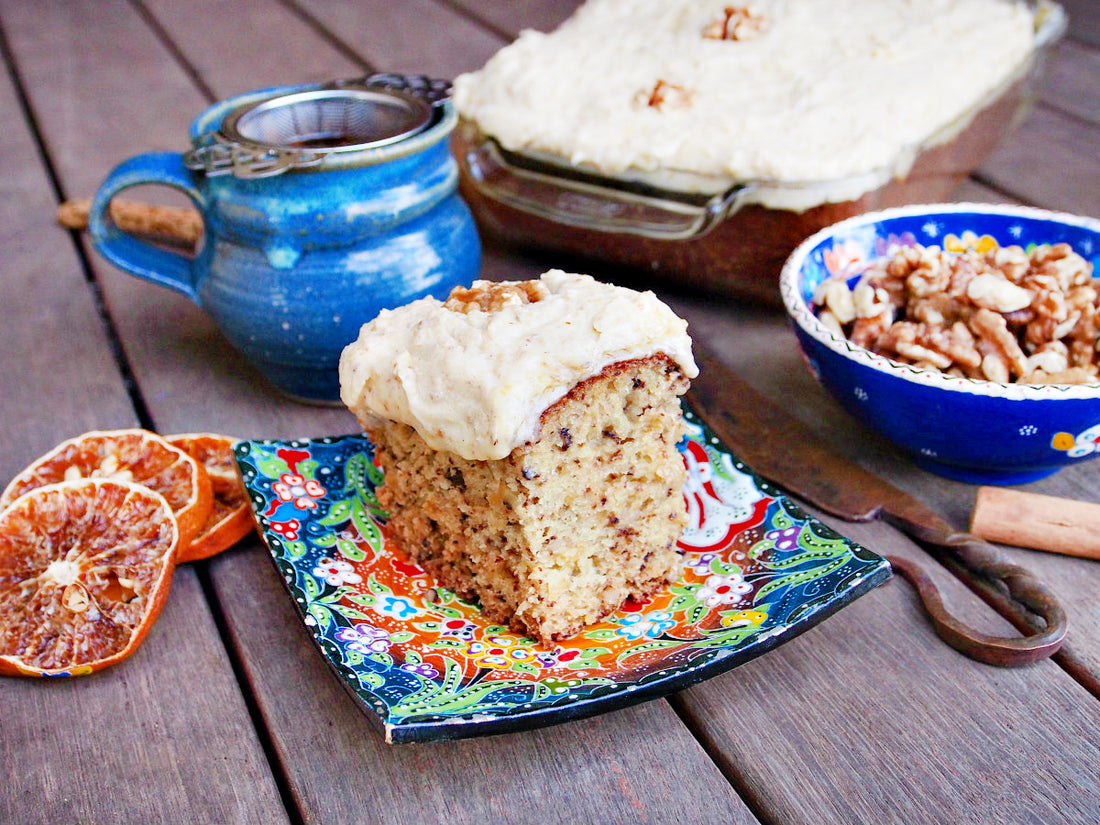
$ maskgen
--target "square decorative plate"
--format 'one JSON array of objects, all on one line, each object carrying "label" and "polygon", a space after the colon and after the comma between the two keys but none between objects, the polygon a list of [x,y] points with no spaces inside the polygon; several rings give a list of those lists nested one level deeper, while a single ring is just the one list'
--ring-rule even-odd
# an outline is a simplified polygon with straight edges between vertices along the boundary
[{"label": "square decorative plate", "polygon": [[264,540],[300,614],[325,659],[371,718],[380,719],[387,742],[427,741],[506,732],[593,715],[666,694],[728,670],[801,633],[891,576],[888,562],[808,516],[772,486],[753,475],[685,405],[689,433],[679,445],[690,474],[685,489],[691,523],[678,543],[684,560],[680,580],[642,602],[629,601],[605,620],[550,650],[484,619],[477,607],[442,588],[424,571],[408,561],[386,536],[385,516],[373,492],[382,479],[366,436],[353,435],[298,441],[243,441],[235,452]]}]

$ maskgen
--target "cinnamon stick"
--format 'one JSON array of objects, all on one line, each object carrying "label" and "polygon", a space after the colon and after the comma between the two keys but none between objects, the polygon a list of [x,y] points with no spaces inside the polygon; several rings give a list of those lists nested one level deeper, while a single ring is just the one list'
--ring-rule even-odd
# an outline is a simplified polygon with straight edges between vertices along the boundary
[{"label": "cinnamon stick", "polygon": [[979,537],[1004,544],[1091,559],[1100,559],[1100,504],[1026,492],[1006,488],[980,487],[971,518],[970,531]]},{"label": "cinnamon stick", "polygon": [[[202,235],[203,227],[202,217],[197,210],[184,207],[161,206],[115,198],[111,203],[110,214],[116,226],[128,233],[160,238],[183,245],[194,246]],[[77,199],[64,202],[58,208],[57,217],[58,223],[65,228],[83,230],[87,228],[92,199]]]}]

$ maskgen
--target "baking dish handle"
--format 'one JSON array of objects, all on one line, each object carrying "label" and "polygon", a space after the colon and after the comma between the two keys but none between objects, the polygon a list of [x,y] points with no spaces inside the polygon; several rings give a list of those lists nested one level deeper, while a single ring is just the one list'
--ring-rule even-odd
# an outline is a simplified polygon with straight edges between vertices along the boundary
[{"label": "baking dish handle", "polygon": [[629,234],[660,240],[684,240],[702,236],[730,214],[737,211],[752,188],[751,184],[739,185],[713,195],[669,192],[640,184],[611,186],[603,179],[577,171],[511,162],[494,139],[474,140],[466,147],[463,156],[470,179],[480,194],[511,207],[557,223],[603,232]]}]

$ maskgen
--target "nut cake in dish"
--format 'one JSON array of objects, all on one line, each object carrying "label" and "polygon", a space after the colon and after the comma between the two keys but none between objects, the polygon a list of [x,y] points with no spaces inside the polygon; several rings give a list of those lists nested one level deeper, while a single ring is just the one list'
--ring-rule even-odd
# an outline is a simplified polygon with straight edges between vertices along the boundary
[{"label": "nut cake in dish", "polygon": [[589,0],[553,32],[524,31],[478,70],[455,78],[454,103],[462,119],[453,139],[463,191],[484,235],[515,245],[624,266],[685,285],[778,303],[777,279],[784,260],[805,237],[846,217],[892,205],[946,201],[1021,117],[1042,56],[1065,30],[1066,15],[1056,3],[1012,0],[763,0]]},{"label": "nut cake in dish", "polygon": [[827,201],[849,200],[905,171],[912,150],[968,112],[1024,63],[1033,47],[1035,13],[1024,3],[1005,0],[756,0],[748,4],[717,0],[589,0],[549,35],[529,30],[494,55],[483,68],[455,79],[454,101],[459,112],[510,150],[555,158],[602,174],[632,176],[673,189],[720,191],[739,181],[829,182],[827,190],[775,188],[758,192],[765,206],[800,210]]},{"label": "nut cake in dish", "polygon": [[680,574],[676,541],[686,523],[683,461],[676,447],[684,431],[679,399],[697,372],[685,323],[652,294],[600,283],[587,276],[552,270],[533,282],[477,282],[469,289],[455,289],[445,303],[429,297],[376,317],[344,351],[340,366],[342,398],[370,436],[385,479],[376,494],[387,511],[389,533],[405,553],[461,597],[479,600],[486,617],[549,645],[608,615],[629,597],[642,597],[661,588]]}]

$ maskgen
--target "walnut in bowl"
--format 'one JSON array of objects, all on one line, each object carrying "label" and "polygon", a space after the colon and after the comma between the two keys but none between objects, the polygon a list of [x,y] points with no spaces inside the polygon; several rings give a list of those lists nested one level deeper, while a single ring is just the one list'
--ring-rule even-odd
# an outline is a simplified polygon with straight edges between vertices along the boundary
[{"label": "walnut in bowl", "polygon": [[1100,289],[1094,270],[1100,259],[1100,221],[1024,207],[968,204],[906,206],[851,218],[814,234],[792,253],[780,276],[780,291],[811,369],[828,391],[858,420],[902,448],[921,466],[947,477],[979,483],[1010,484],[1032,481],[1100,453],[1100,377],[1097,341]]}]

